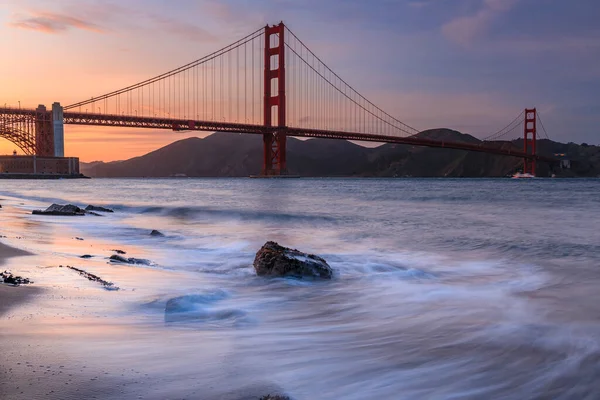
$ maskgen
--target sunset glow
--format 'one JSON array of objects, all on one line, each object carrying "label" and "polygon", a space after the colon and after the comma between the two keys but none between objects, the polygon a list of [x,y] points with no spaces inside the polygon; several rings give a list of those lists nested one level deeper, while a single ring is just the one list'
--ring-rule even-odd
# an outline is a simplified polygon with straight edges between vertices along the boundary
[{"label": "sunset glow", "polygon": [[[266,1],[252,2],[203,0],[199,1],[178,1],[176,8],[158,1],[130,1],[126,3],[86,1],[9,0],[0,4],[0,41],[4,57],[0,67],[0,104],[33,108],[40,104],[51,105],[55,100],[67,105],[148,79],[208,54],[269,23],[283,20],[308,43],[323,60],[372,101],[392,115],[418,129],[448,127],[481,137],[499,129],[524,108],[536,106],[544,116],[553,140],[595,143],[596,126],[600,123],[597,62],[600,58],[600,47],[594,20],[600,16],[595,2],[588,0],[579,2],[576,10],[560,2],[548,2],[546,11],[525,22],[519,16],[538,6],[528,1],[460,0],[464,7],[426,0],[378,4],[304,1],[291,4]],[[198,134],[66,126],[66,155],[80,157],[83,161],[123,159],[142,154],[178,139]],[[0,154],[11,153],[16,146],[0,138]],[[576,65],[579,74],[566,73]],[[558,26],[553,21],[560,15],[562,23]]]}]

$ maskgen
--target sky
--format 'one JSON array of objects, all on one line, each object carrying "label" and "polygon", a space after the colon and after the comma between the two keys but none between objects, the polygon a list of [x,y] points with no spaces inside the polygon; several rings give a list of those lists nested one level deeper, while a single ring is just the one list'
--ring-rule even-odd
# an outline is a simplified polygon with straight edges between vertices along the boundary
[{"label": "sky", "polygon": [[[398,119],[420,130],[445,126],[482,138],[503,128],[526,107],[537,107],[550,137],[556,141],[600,144],[600,2],[595,0],[184,0],[0,0],[0,104],[26,107],[49,106],[56,101],[69,104],[121,88],[167,71],[208,54],[269,23],[274,24],[281,20],[336,72],[370,100]],[[124,159],[144,154],[178,139],[203,134],[129,129],[68,126],[65,130],[67,156],[78,156],[83,161]],[[16,146],[0,138],[0,154],[12,152]]]}]

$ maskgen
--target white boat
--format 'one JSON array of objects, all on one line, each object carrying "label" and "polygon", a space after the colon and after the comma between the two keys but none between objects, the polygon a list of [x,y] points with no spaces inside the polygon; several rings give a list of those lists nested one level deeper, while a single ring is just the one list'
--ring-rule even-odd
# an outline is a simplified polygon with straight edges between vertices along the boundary
[{"label": "white boat", "polygon": [[531,178],[535,178],[535,175],[528,173],[523,173],[517,172],[511,177],[514,179]]}]

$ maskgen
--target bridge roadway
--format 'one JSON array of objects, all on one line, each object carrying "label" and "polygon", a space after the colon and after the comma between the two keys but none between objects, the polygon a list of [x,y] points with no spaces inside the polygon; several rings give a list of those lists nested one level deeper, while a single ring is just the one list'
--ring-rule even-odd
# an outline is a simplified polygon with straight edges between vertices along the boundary
[{"label": "bridge roadway", "polygon": [[[202,121],[153,117],[130,116],[111,114],[65,111],[63,116],[64,124],[77,125],[159,129],[166,129],[176,131],[195,131],[222,132],[254,134],[274,133],[280,131],[282,128],[261,125],[207,121]],[[403,137],[339,131],[333,131],[304,128],[286,127],[285,132],[287,136],[297,137],[320,138],[399,144],[471,151],[548,162],[557,161],[550,157],[528,154],[520,150],[502,148],[498,146],[426,139],[413,136]],[[0,115],[7,112],[14,117],[36,117],[36,110],[28,109],[0,109]]]}]

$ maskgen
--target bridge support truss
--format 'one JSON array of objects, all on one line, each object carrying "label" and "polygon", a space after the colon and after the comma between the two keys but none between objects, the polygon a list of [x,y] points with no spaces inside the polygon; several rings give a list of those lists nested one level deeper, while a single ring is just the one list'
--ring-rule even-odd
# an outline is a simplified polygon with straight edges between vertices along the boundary
[{"label": "bridge support truss", "polygon": [[[524,131],[524,153],[527,154],[536,155],[537,126],[537,112],[536,108],[525,110]],[[535,176],[536,172],[536,162],[535,158],[529,159],[525,158],[523,172],[528,173]]]},{"label": "bridge support truss", "polygon": [[[286,155],[286,101],[285,56],[284,25],[282,21],[279,25],[265,27],[264,81],[264,127],[270,127],[275,126],[280,128],[273,132],[263,133],[263,164],[262,173],[265,177],[286,174],[287,170]],[[274,126],[273,122],[273,107],[277,107],[277,120]]]},{"label": "bridge support truss", "polygon": [[7,139],[19,147],[25,155],[35,155],[43,157],[64,157],[64,119],[62,106],[58,103],[52,104],[52,110],[48,110],[44,105],[40,105],[34,110],[30,109],[0,108],[0,137]]}]

